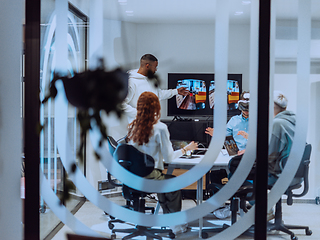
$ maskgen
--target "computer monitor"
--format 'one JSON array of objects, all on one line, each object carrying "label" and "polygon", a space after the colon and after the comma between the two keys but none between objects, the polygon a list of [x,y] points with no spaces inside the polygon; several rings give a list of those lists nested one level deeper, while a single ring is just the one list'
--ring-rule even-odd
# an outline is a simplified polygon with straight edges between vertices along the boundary
[{"label": "computer monitor", "polygon": [[[208,73],[168,73],[168,89],[186,87],[190,92],[190,94],[186,96],[178,95],[168,100],[167,113],[168,116],[184,116],[193,117],[212,116],[214,107],[217,103],[214,98],[215,92],[215,85],[214,74]],[[228,116],[238,114],[237,103],[242,90],[242,74],[228,74],[227,87],[226,91],[227,99]]]}]

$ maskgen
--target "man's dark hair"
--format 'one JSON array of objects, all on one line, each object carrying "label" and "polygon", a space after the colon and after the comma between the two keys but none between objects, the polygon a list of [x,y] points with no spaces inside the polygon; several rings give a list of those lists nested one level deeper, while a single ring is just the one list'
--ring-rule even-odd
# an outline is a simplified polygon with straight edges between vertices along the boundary
[{"label": "man's dark hair", "polygon": [[142,56],[140,60],[140,62],[144,60],[146,61],[150,61],[154,62],[159,60],[153,55],[151,54],[146,54]]}]

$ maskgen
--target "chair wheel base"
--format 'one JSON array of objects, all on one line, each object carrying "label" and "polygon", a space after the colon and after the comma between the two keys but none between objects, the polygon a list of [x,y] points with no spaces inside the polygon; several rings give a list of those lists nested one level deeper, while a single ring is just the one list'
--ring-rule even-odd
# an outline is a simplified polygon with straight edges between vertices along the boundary
[{"label": "chair wheel base", "polygon": [[312,235],[312,230],[308,229],[305,231],[307,233],[305,234],[309,236]]},{"label": "chair wheel base", "polygon": [[208,237],[208,233],[207,232],[203,232],[202,231],[201,236],[203,239],[207,239]]},{"label": "chair wheel base", "polygon": [[108,223],[108,226],[111,231],[114,227],[114,224],[110,223]]},{"label": "chair wheel base", "polygon": [[172,232],[169,233],[169,238],[172,239],[176,238],[175,237],[175,234]]}]

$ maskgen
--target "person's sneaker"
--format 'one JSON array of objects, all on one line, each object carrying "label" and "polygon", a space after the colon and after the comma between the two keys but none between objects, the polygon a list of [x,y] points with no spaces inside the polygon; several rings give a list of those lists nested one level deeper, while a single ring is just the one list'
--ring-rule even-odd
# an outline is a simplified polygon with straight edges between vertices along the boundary
[{"label": "person's sneaker", "polygon": [[224,219],[231,216],[230,205],[227,205],[214,211],[213,213],[215,216],[216,217],[219,219]]},{"label": "person's sneaker", "polygon": [[151,200],[153,200],[157,202],[159,201],[158,198],[158,197],[156,193],[150,193],[152,194],[148,194],[147,197]]},{"label": "person's sneaker", "polygon": [[272,213],[267,213],[267,221],[272,221],[270,220],[275,219],[275,215]]},{"label": "person's sneaker", "polygon": [[270,220],[275,219],[274,210],[274,208],[272,208],[269,212],[268,210],[267,217],[267,221],[272,221]]},{"label": "person's sneaker", "polygon": [[176,225],[172,227],[171,226],[172,231],[174,234],[178,234],[187,232],[189,228],[188,229],[188,224],[183,224],[181,225]]}]

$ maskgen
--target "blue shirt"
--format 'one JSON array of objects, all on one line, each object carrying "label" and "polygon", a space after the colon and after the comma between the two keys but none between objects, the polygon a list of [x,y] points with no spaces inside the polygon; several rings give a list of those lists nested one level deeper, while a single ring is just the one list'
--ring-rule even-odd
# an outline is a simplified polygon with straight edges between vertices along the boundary
[{"label": "blue shirt", "polygon": [[226,136],[228,136],[232,135],[235,140],[239,150],[242,150],[246,148],[247,140],[241,135],[237,135],[238,133],[238,131],[244,131],[248,133],[249,122],[249,118],[244,118],[241,113],[240,115],[233,116],[228,122],[227,124],[226,131]]}]

